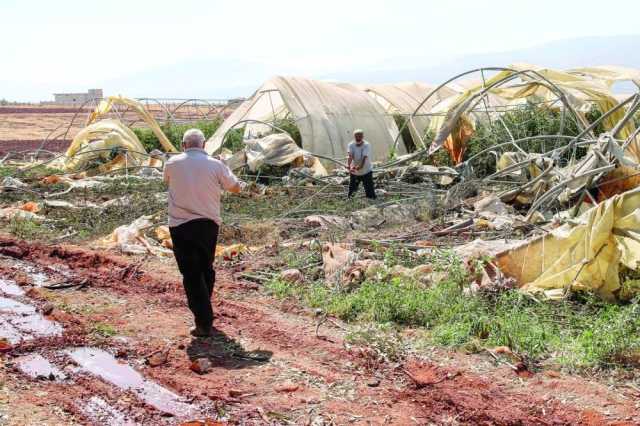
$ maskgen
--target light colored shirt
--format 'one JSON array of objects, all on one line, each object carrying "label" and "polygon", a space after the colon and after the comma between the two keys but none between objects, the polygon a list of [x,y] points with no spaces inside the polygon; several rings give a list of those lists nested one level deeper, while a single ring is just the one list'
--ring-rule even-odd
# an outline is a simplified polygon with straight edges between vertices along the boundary
[{"label": "light colored shirt", "polygon": [[366,157],[365,163],[363,164],[361,168],[354,173],[356,175],[362,176],[372,171],[371,154],[372,154],[370,145],[365,139],[361,145],[357,145],[355,141],[352,141],[348,146],[348,151],[352,158],[352,166],[356,167],[362,164],[363,158]]},{"label": "light colored shirt", "polygon": [[166,163],[164,169],[164,179],[168,184],[169,189],[168,204],[169,226],[174,227],[195,219],[204,218],[214,220],[218,225],[222,224],[220,209],[220,200],[223,190],[229,190],[239,183],[236,177],[224,163],[209,156],[204,149],[196,148],[188,148],[185,152],[170,158]]}]

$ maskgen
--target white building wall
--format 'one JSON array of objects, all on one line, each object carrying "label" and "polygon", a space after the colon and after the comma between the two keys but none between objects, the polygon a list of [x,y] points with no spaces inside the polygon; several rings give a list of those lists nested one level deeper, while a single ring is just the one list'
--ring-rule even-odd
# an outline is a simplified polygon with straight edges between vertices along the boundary
[{"label": "white building wall", "polygon": [[81,105],[92,99],[103,99],[103,93],[102,89],[89,89],[88,92],[82,93],[62,93],[54,94],[54,102],[58,104]]}]

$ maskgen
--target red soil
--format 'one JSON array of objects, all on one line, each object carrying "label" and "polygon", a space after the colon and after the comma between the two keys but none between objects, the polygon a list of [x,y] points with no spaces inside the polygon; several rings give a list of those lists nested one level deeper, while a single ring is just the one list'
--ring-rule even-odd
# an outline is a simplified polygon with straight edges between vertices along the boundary
[{"label": "red soil", "polygon": [[[524,382],[521,388],[509,384],[518,379],[512,371],[495,368],[481,375],[470,368],[469,357],[458,365],[441,366],[424,360],[410,359],[398,365],[388,365],[370,356],[370,351],[346,346],[340,329],[322,326],[323,339],[316,337],[314,314],[294,308],[286,312],[271,299],[255,291],[256,286],[235,279],[231,271],[220,269],[214,300],[218,335],[210,340],[192,340],[187,335],[190,318],[175,267],[69,246],[54,246],[21,242],[5,237],[0,239],[0,254],[36,265],[48,274],[53,282],[82,284],[82,290],[69,290],[68,302],[89,306],[104,300],[117,301],[100,311],[83,314],[55,310],[53,317],[65,326],[66,333],[74,344],[83,344],[83,336],[95,322],[107,322],[128,332],[127,343],[112,340],[105,346],[131,362],[138,361],[157,351],[167,352],[167,362],[157,367],[141,367],[143,374],[199,403],[213,403],[226,413],[232,423],[263,424],[285,418],[296,424],[309,424],[320,416],[325,421],[337,424],[457,424],[506,425],[635,424],[627,420],[640,420],[631,399],[622,399],[611,418],[602,413],[615,396],[603,386],[588,384],[580,378],[536,378]],[[73,399],[88,392],[122,404],[122,395],[97,380],[87,378],[71,391],[60,392],[58,384],[40,384],[50,390],[46,399],[30,394],[30,400],[37,404],[60,404],[75,416],[83,418]],[[565,384],[576,397],[590,398],[588,405],[564,403],[548,387],[550,382]],[[140,420],[154,421],[153,409],[132,401],[126,410]],[[211,373],[199,376],[189,369],[193,359],[207,357],[214,367]],[[1,261],[0,275],[7,276],[17,272]],[[15,353],[25,353],[35,348],[31,346],[16,348]],[[598,396],[593,394],[594,387],[603,393]],[[31,295],[38,300],[39,291]]]}]

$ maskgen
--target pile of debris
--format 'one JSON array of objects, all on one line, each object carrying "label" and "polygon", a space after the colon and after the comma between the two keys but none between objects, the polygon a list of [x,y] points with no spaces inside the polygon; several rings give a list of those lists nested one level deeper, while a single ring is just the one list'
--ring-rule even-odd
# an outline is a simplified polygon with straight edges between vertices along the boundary
[{"label": "pile of debris", "polygon": [[[381,200],[368,207],[342,215],[325,212],[301,215],[297,222],[307,236],[342,235],[344,242],[323,245],[324,275],[328,282],[352,284],[367,279],[406,276],[426,284],[436,282],[439,275],[428,266],[388,269],[377,259],[357,256],[356,247],[401,245],[419,256],[449,246],[470,264],[481,258],[486,266],[477,285],[489,285],[489,281],[511,279],[525,292],[543,292],[549,297],[561,297],[573,291],[590,290],[611,301],[627,293],[619,275],[638,270],[638,235],[640,168],[640,92],[620,98],[611,91],[613,83],[628,80],[640,87],[640,71],[600,67],[561,71],[516,63],[506,68],[482,69],[463,74],[438,87],[415,83],[406,85],[358,86],[320,82],[298,78],[274,78],[234,111],[207,142],[206,149],[240,174],[245,172],[257,178],[251,196],[268,202],[272,189],[257,183],[264,167],[282,168],[282,175],[276,177],[282,186],[316,188],[315,198],[330,188],[343,190],[350,177],[345,167],[346,145],[353,127],[363,127],[373,145],[375,178]],[[75,204],[59,199],[73,191],[97,190],[119,179],[160,182],[163,161],[176,150],[151,114],[137,101],[118,96],[101,101],[63,156],[18,165],[22,174],[3,178],[2,192],[34,193],[37,202],[13,202],[0,209],[0,221],[25,220],[47,222],[46,209],[75,209]],[[131,223],[116,228],[100,244],[131,254],[170,255],[172,244],[162,215],[143,215]],[[507,113],[529,107],[554,115],[560,124],[557,133],[516,136],[504,121]],[[137,113],[155,135],[164,151],[147,151],[132,129],[112,114],[117,104]],[[469,145],[482,125],[502,129],[506,138],[468,155]],[[240,243],[221,248],[218,257],[232,259],[260,249]],[[63,170],[30,183],[22,176],[35,167],[51,167]],[[242,148],[232,152],[224,146],[233,129],[241,129]],[[103,209],[120,200],[84,201],[83,208]],[[297,127],[296,138],[276,125],[284,119]],[[477,72],[483,77],[475,82],[458,80]],[[447,153],[446,163],[434,158],[441,149]],[[282,215],[280,224],[291,226],[291,220]],[[300,274],[286,273],[288,279],[300,280]],[[478,163],[491,165],[483,172],[477,167]],[[587,115],[595,109],[600,113],[595,118]],[[398,126],[390,114],[401,116]],[[162,190],[154,196],[167,198]]]}]

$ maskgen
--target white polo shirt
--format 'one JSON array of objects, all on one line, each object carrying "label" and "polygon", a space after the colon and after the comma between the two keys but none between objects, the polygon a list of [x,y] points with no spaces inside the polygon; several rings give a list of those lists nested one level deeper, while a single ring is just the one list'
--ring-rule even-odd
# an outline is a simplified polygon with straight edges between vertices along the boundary
[{"label": "white polo shirt", "polygon": [[174,227],[195,219],[202,218],[211,219],[221,226],[220,199],[223,191],[233,188],[239,181],[226,165],[220,161],[209,156],[204,149],[196,148],[187,148],[184,153],[172,157],[166,162],[163,174],[169,188],[168,204],[169,226]]}]

